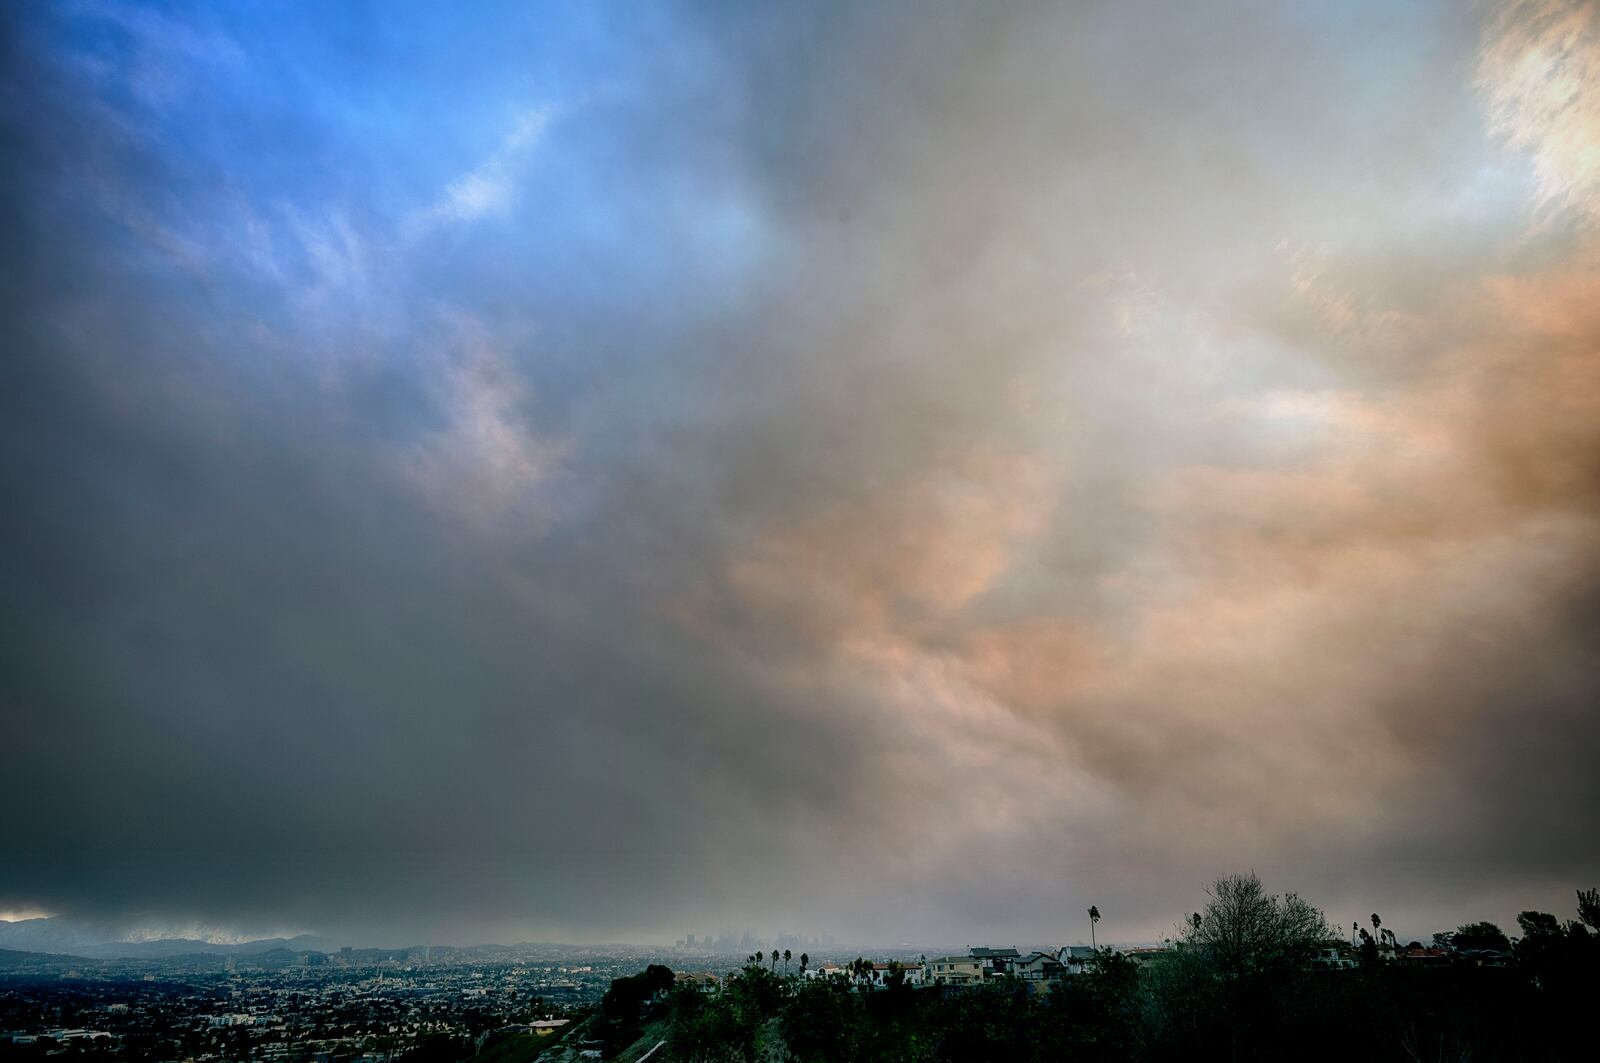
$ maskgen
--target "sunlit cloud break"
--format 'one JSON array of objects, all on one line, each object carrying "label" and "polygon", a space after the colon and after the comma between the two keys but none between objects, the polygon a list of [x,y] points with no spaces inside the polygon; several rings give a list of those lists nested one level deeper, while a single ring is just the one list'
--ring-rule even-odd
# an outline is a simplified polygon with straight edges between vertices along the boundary
[{"label": "sunlit cloud break", "polygon": [[1582,0],[1520,0],[1502,5],[1491,20],[1478,66],[1478,80],[1488,102],[1492,130],[1531,157],[1541,196],[1550,203],[1584,213],[1594,222],[1600,209],[1600,10]]}]

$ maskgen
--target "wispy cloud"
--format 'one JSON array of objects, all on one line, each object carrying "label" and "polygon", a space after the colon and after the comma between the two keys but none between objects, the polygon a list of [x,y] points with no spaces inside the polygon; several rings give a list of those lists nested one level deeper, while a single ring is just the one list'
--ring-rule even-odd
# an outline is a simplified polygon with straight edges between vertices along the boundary
[{"label": "wispy cloud", "polygon": [[445,418],[442,427],[425,435],[403,459],[403,469],[433,502],[455,513],[483,521],[514,510],[525,522],[544,516],[537,504],[539,491],[565,454],[566,445],[557,438],[540,433],[531,421],[528,407],[532,396],[523,378],[497,347],[494,338],[480,323],[459,312],[446,315],[447,340],[428,360],[432,389]]},{"label": "wispy cloud", "polygon": [[506,212],[516,202],[518,182],[530,158],[544,139],[557,114],[555,107],[546,106],[527,111],[518,118],[497,149],[473,169],[452,180],[435,201],[416,215],[411,222],[412,228],[425,230],[434,225],[469,222]]},{"label": "wispy cloud", "polygon": [[201,88],[220,72],[236,73],[248,63],[246,51],[236,40],[220,30],[177,18],[145,6],[97,0],[70,6],[68,10],[79,17],[114,27],[127,37],[128,46],[110,59],[98,52],[80,52],[77,58],[80,69],[123,80],[136,98],[148,106],[161,107],[177,101]]}]

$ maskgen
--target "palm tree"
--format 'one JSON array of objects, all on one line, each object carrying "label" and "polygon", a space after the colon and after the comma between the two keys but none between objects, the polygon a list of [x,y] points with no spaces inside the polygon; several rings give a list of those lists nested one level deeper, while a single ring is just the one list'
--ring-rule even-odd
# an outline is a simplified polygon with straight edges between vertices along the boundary
[{"label": "palm tree", "polygon": [[754,958],[757,965],[763,962],[764,958],[764,951],[759,950],[754,954]]},{"label": "palm tree", "polygon": [[783,960],[785,964],[785,974],[787,978],[789,965],[791,958],[791,952],[789,949],[785,949],[783,953]]},{"label": "palm tree", "polygon": [[800,973],[803,977],[808,967],[809,961],[809,955],[803,951],[800,957]]},{"label": "palm tree", "polygon": [[1381,919],[1378,913],[1373,912],[1371,916],[1371,920],[1375,936],[1381,924]]},{"label": "palm tree", "polygon": [[1095,939],[1095,925],[1100,921],[1101,915],[1098,909],[1097,905],[1092,905],[1086,910],[1091,920],[1091,940],[1092,948],[1098,949]]},{"label": "palm tree", "polygon": [[775,968],[778,958],[778,953],[775,948],[770,954],[770,968],[773,973],[775,973]]}]

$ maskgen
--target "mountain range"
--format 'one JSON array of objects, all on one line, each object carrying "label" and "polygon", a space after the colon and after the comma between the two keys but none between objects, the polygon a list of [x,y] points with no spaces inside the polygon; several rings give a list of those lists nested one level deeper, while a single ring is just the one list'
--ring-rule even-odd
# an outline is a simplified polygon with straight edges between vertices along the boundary
[{"label": "mountain range", "polygon": [[0,920],[0,949],[60,954],[100,959],[157,958],[195,954],[249,956],[283,948],[292,952],[333,951],[338,945],[329,939],[303,934],[289,938],[277,937],[234,943],[221,943],[192,938],[167,938],[127,940],[124,932],[93,922],[55,916],[10,921]]}]

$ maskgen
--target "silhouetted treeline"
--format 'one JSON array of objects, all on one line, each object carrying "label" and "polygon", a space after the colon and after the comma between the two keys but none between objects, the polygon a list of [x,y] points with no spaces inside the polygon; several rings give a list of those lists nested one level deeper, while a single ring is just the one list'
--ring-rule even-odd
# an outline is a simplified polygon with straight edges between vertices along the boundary
[{"label": "silhouetted treeline", "polygon": [[1236,876],[1214,883],[1206,910],[1190,917],[1171,951],[1146,965],[1102,949],[1087,972],[1055,983],[1027,983],[1005,976],[966,987],[913,988],[898,979],[889,989],[872,991],[847,979],[785,979],[753,961],[716,991],[678,985],[671,994],[669,1058],[685,1063],[752,1063],[773,1058],[805,1063],[981,1063],[985,1061],[1147,1061],[1242,1060],[1573,1061],[1599,1058],[1591,1006],[1600,1002],[1600,899],[1593,890],[1580,893],[1579,920],[1565,922],[1545,913],[1523,912],[1515,947],[1497,952],[1482,943],[1492,924],[1468,924],[1457,932],[1468,944],[1429,965],[1382,959],[1374,937],[1367,935],[1356,967],[1340,968],[1322,961],[1338,942],[1320,913],[1296,897],[1269,897],[1254,876]]}]

